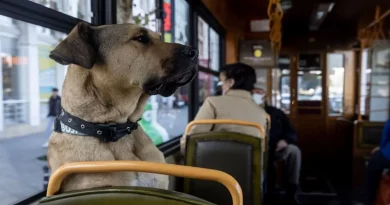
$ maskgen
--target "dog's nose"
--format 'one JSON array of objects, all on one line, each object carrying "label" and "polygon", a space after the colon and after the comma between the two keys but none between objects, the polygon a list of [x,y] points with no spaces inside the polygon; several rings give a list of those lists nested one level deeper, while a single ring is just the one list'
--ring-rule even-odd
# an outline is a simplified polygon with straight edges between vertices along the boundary
[{"label": "dog's nose", "polygon": [[183,54],[188,57],[192,60],[194,60],[198,57],[198,53],[199,53],[197,49],[192,47],[185,47],[182,51]]},{"label": "dog's nose", "polygon": [[199,53],[197,49],[193,48],[191,49],[190,49],[187,55],[189,57],[193,60],[197,57],[198,57],[198,53]]}]

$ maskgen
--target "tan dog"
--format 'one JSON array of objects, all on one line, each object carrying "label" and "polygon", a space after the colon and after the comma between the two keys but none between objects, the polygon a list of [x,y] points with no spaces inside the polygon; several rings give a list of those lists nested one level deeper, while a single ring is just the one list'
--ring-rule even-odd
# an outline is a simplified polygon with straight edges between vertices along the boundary
[{"label": "tan dog", "polygon": [[[136,25],[129,24],[111,25],[95,27],[85,23],[79,23],[66,38],[51,52],[50,57],[59,63],[66,65],[70,64],[63,86],[62,101],[63,108],[72,115],[88,122],[95,123],[116,123],[137,122],[142,115],[146,102],[150,95],[171,96],[177,88],[190,82],[196,74],[197,68],[198,53],[196,49],[186,46],[170,43],[164,43],[161,39],[161,35]],[[94,137],[88,136],[79,136],[66,133],[53,132],[49,140],[48,161],[52,172],[67,163],[85,161],[139,160],[144,161],[165,162],[163,154],[154,146],[151,140],[144,132],[140,126],[138,129],[114,142],[105,143]],[[168,189],[168,176],[142,173],[118,173],[86,174],[74,174],[67,178],[61,186],[61,191],[66,191],[106,186],[147,186]]]}]

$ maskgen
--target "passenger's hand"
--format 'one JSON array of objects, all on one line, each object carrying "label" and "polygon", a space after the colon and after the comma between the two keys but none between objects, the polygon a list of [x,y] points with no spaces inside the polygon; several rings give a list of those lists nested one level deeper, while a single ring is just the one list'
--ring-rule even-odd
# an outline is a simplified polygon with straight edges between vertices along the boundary
[{"label": "passenger's hand", "polygon": [[373,154],[381,148],[379,147],[375,147],[371,152],[371,154]]},{"label": "passenger's hand", "polygon": [[280,140],[277,144],[276,152],[277,150],[277,152],[282,150],[286,148],[288,145],[288,143],[284,140]]}]

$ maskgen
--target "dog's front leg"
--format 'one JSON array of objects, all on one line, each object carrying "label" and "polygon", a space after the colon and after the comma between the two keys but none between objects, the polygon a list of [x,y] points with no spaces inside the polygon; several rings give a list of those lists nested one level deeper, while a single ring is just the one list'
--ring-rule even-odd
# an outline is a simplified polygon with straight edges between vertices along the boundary
[{"label": "dog's front leg", "polygon": [[[142,161],[147,161],[154,162],[165,163],[165,159],[163,153],[154,145],[152,141],[140,127],[133,133],[134,137],[134,154]],[[142,173],[138,173],[138,178],[142,185],[154,187],[164,189],[168,189],[169,181],[169,177],[166,175],[154,174]]]}]

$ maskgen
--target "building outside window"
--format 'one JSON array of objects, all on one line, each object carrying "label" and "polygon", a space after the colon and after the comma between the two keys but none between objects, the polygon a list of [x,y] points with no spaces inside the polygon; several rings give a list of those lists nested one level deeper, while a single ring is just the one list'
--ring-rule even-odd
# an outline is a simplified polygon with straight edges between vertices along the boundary
[{"label": "building outside window", "polygon": [[[42,168],[46,163],[37,159],[38,156],[45,155],[46,150],[40,146],[49,139],[43,134],[46,124],[46,117],[48,113],[47,103],[52,88],[56,87],[61,88],[65,73],[65,67],[56,63],[48,57],[49,51],[53,49],[66,35],[62,33],[48,29],[47,32],[38,26],[6,17],[0,15],[0,60],[1,58],[0,70],[2,74],[0,81],[0,93],[2,97],[0,100],[1,109],[0,107],[0,149],[3,154],[0,154],[0,163],[2,166],[2,174],[0,177],[0,204],[13,204],[39,192],[43,190],[43,173]],[[30,154],[21,154],[26,152]]]}]

